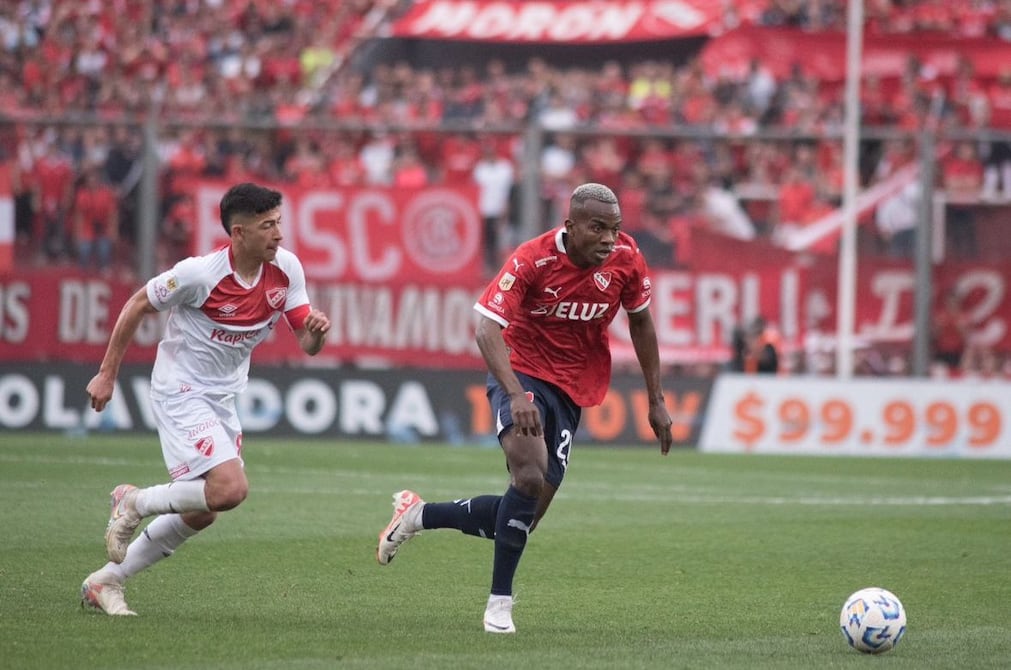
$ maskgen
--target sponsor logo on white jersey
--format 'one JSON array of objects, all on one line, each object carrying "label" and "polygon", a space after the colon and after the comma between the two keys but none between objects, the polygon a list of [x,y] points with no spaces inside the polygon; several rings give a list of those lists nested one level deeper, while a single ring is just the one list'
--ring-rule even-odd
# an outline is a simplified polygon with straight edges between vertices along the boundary
[{"label": "sponsor logo on white jersey", "polygon": [[212,328],[209,338],[212,341],[216,341],[231,344],[237,344],[257,337],[262,329],[256,329],[247,331],[237,332],[216,328]]},{"label": "sponsor logo on white jersey", "polygon": [[190,440],[196,438],[199,434],[204,433],[220,425],[220,420],[216,418],[203,421],[194,426],[187,431],[187,439]]}]

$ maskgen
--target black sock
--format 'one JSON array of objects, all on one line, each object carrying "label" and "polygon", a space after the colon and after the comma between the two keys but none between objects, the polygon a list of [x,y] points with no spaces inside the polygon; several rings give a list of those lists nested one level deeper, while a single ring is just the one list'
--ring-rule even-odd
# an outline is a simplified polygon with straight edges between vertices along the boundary
[{"label": "black sock", "polygon": [[454,528],[470,535],[491,539],[495,538],[496,520],[502,496],[484,495],[472,498],[440,503],[426,503],[422,511],[422,524],[425,529],[444,528]]},{"label": "black sock", "polygon": [[529,497],[522,494],[511,485],[500,502],[496,524],[494,560],[491,595],[512,595],[513,579],[526,544],[530,528],[534,519],[538,501],[536,497]]}]

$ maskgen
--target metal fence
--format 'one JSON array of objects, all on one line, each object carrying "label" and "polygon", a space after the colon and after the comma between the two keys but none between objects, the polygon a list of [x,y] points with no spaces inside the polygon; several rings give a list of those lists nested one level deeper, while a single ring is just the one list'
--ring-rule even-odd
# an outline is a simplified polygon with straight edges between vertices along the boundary
[{"label": "metal fence", "polygon": [[[236,124],[161,118],[106,120],[95,117],[68,116],[0,123],[0,157],[21,177],[13,181],[19,242],[18,263],[68,261],[75,250],[47,248],[46,236],[70,226],[67,220],[41,221],[50,216],[35,169],[52,151],[69,166],[71,190],[54,216],[62,220],[72,216],[73,192],[89,167],[97,167],[118,198],[119,259],[145,278],[173,258],[164,248],[186,231],[172,230],[167,220],[187,176],[249,177],[282,184],[294,178],[286,162],[306,145],[325,170],[348,145],[356,152],[375,138],[387,138],[395,158],[410,146],[419,152],[431,184],[447,179],[443,153],[455,138],[495,140],[515,161],[517,176],[507,228],[514,242],[562,222],[565,196],[577,182],[610,178],[622,199],[628,228],[650,240],[655,232],[643,219],[667,226],[673,219],[687,219],[693,225],[711,225],[734,237],[767,241],[794,252],[835,245],[833,233],[818,237],[818,229],[834,230],[833,215],[840,208],[841,129],[805,133],[765,130],[742,135],[706,129],[672,128],[625,129],[547,128],[535,122],[494,126],[378,126],[353,122],[304,122],[295,126],[266,122]],[[866,203],[857,231],[857,254],[862,257],[885,257],[915,266],[915,327],[912,339],[911,373],[926,375],[932,353],[929,337],[934,273],[950,264],[1005,259],[1011,251],[1003,226],[1011,205],[1011,134],[991,132],[910,132],[871,127],[860,134],[860,179]],[[931,197],[916,197],[914,227],[889,233],[883,203],[907,187]],[[983,173],[982,182],[974,189],[957,188],[946,180],[945,162],[965,145]],[[683,171],[681,189],[668,178],[666,202],[662,178],[654,183],[652,169],[641,160],[657,145],[671,160],[673,171]],[[787,208],[799,204],[784,196],[786,184],[806,184],[814,191],[807,220],[791,220]],[[678,257],[677,240],[656,239],[662,264],[668,253],[673,267],[690,264],[691,258]],[[559,174],[551,156],[568,156],[570,170]],[[728,258],[727,263],[748,263],[748,258]],[[642,197],[624,197],[634,191]]]}]

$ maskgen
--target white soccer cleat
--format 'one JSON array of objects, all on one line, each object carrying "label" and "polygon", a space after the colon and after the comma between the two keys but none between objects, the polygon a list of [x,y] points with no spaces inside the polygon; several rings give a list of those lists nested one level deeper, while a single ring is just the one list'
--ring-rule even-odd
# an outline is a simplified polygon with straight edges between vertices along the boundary
[{"label": "white soccer cleat", "polygon": [[515,633],[516,629],[513,623],[511,613],[514,602],[512,596],[502,596],[490,595],[488,601],[484,615],[483,623],[485,631],[491,633]]},{"label": "white soccer cleat", "polygon": [[128,547],[142,518],[137,512],[135,504],[138,488],[132,485],[120,484],[111,493],[111,512],[105,535],[105,541],[108,559],[113,562],[119,564],[125,559]]},{"label": "white soccer cleat", "polygon": [[390,522],[379,535],[376,555],[379,565],[387,565],[394,557],[402,544],[416,535],[421,531],[421,513],[425,503],[419,495],[409,490],[403,490],[393,495],[394,514]]},{"label": "white soccer cleat", "polygon": [[88,576],[81,586],[81,607],[101,611],[110,616],[135,616],[136,612],[130,610],[125,601],[123,585],[114,576],[107,572],[100,570]]}]

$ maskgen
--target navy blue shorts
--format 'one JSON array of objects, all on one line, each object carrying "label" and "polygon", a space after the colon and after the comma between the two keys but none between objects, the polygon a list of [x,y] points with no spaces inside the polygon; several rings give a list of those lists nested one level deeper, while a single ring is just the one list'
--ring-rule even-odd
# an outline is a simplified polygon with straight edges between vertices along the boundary
[{"label": "navy blue shorts", "polygon": [[[567,468],[572,444],[581,416],[581,408],[577,405],[559,388],[551,384],[521,373],[515,373],[518,379],[539,410],[548,454],[548,468],[545,480],[557,489],[561,484]],[[500,440],[504,432],[513,425],[509,398],[492,375],[488,375],[487,394],[496,423],[496,433]]]}]

